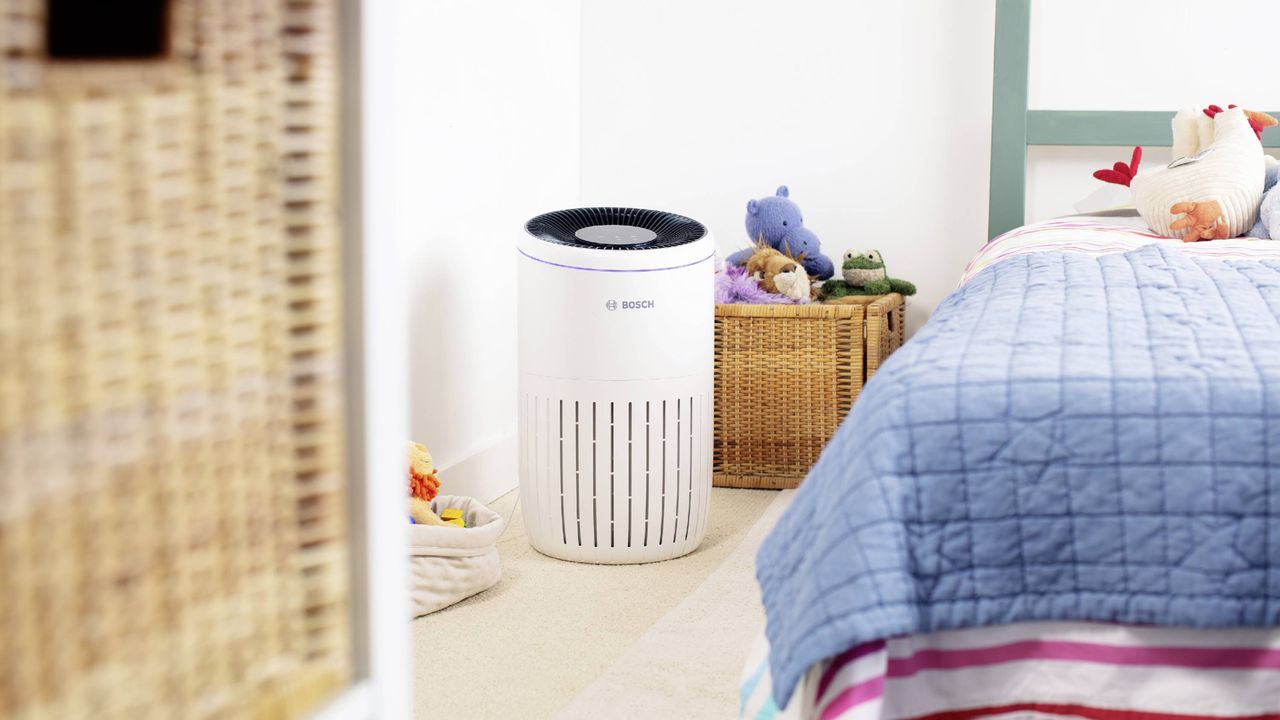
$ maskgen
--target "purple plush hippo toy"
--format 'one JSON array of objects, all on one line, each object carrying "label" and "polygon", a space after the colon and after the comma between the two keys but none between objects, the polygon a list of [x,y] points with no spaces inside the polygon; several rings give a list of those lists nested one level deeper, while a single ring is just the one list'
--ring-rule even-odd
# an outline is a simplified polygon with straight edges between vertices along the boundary
[{"label": "purple plush hippo toy", "polygon": [[[801,212],[797,204],[789,199],[789,189],[784,185],[778,188],[775,195],[748,201],[745,222],[747,233],[753,244],[762,241],[766,244],[794,258],[804,254],[802,263],[811,279],[824,280],[833,276],[833,262],[821,253],[820,241],[812,231],[804,227]],[[726,261],[743,267],[754,251],[753,247],[733,253]]]}]

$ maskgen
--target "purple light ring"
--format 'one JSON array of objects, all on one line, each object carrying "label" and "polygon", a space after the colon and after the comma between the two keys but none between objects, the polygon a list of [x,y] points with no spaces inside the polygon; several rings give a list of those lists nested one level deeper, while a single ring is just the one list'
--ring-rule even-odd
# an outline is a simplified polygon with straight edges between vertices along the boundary
[{"label": "purple light ring", "polygon": [[534,261],[565,269],[599,272],[624,273],[651,272],[679,269],[696,265],[711,259],[715,255],[714,251],[703,259],[676,266],[657,268],[631,269],[616,269],[594,268],[561,264],[538,258],[528,254],[522,249],[516,248],[520,254]]}]

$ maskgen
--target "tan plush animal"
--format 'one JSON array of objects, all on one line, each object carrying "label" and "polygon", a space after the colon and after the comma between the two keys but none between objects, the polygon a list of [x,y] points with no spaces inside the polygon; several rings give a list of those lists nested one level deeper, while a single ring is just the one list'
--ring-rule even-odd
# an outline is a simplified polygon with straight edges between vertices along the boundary
[{"label": "tan plush animal", "polygon": [[803,255],[799,258],[792,258],[773,248],[758,245],[756,251],[748,260],[746,267],[747,273],[758,281],[762,289],[799,301],[808,301],[812,295],[812,285],[803,264]]}]

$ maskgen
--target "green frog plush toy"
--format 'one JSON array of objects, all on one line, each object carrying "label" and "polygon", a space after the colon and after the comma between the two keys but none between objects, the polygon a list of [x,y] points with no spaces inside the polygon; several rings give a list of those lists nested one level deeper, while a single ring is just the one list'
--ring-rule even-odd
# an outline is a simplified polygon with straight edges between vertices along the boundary
[{"label": "green frog plush toy", "polygon": [[825,282],[822,287],[822,294],[827,299],[834,299],[854,295],[881,295],[889,293],[898,293],[905,296],[914,295],[917,291],[915,285],[907,281],[887,276],[884,262],[878,250],[871,250],[860,254],[850,249],[843,255],[842,274],[843,279],[832,279]]}]

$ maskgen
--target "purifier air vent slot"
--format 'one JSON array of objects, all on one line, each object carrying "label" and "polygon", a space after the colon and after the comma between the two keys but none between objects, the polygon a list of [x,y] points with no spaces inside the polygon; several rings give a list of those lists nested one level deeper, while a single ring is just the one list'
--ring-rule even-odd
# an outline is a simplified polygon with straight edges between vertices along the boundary
[{"label": "purifier air vent slot", "polygon": [[564,401],[560,399],[559,404],[558,418],[559,422],[559,444],[560,450],[559,461],[560,477],[560,499],[561,519],[562,539],[564,544],[568,545],[567,535],[565,509],[564,463]]},{"label": "purifier air vent slot", "polygon": [[650,432],[650,403],[646,400],[645,407],[645,500],[644,523],[644,538],[643,545],[648,548],[650,507],[650,500],[652,496],[650,481],[651,477],[650,461],[651,455]]},{"label": "purifier air vent slot", "polygon": [[591,440],[592,480],[592,519],[593,547],[598,547],[598,517],[597,469],[598,467],[596,430],[597,426],[596,415],[596,403],[593,401],[591,416],[592,435]]},{"label": "purifier air vent slot", "polygon": [[607,552],[612,548],[671,548],[701,534],[698,526],[706,517],[706,490],[693,488],[707,472],[706,397],[701,395],[641,401],[581,400],[542,397],[527,393],[521,406],[524,433],[521,453],[532,490],[521,501],[546,510],[542,527],[552,533],[558,504],[561,545],[585,552]]},{"label": "purifier air vent slot", "polygon": [[630,518],[633,516],[633,505],[634,501],[633,490],[633,467],[634,469],[632,438],[633,434],[632,425],[632,402],[627,402],[627,414],[628,418],[627,427],[627,469],[628,474],[627,481],[628,494],[627,511],[628,522],[627,531],[627,547],[630,548],[632,543],[632,538]]},{"label": "purifier air vent slot", "polygon": [[574,405],[574,450],[575,472],[575,513],[577,528],[577,545],[582,546],[581,517],[581,494],[580,471],[580,446],[579,437],[580,433],[579,410],[579,403],[575,400]]},{"label": "purifier air vent slot", "polygon": [[[674,247],[694,242],[706,235],[706,228],[700,223],[687,217],[667,212],[643,209],[611,207],[592,207],[556,211],[535,217],[526,224],[526,230],[535,237],[551,243],[591,249],[626,250],[642,250]],[[641,232],[623,233],[619,228],[634,228]]]},{"label": "purifier air vent slot", "polygon": [[689,536],[689,531],[693,518],[692,510],[693,506],[693,486],[694,474],[693,476],[694,462],[693,439],[695,426],[693,404],[693,397],[689,397],[689,420],[687,424],[688,436],[689,479],[687,485],[688,501],[686,505],[688,516],[685,526],[685,539],[687,540]]},{"label": "purifier air vent slot", "polygon": [[661,509],[657,545],[663,545],[663,533],[661,529],[665,528],[666,510],[667,488],[667,403],[664,399],[662,403],[661,444],[661,494],[660,501]]},{"label": "purifier air vent slot", "polygon": [[615,504],[612,500],[615,496],[615,467],[614,461],[616,450],[614,442],[614,403],[610,401],[609,406],[609,484],[610,488],[609,523],[610,547],[615,547]]}]

